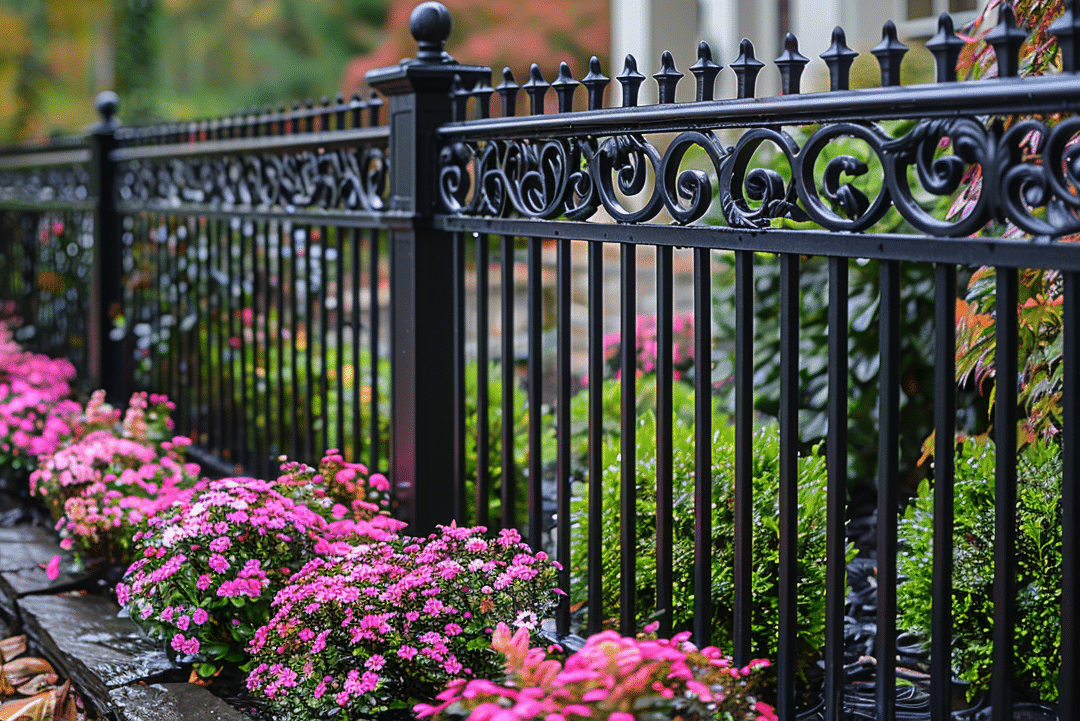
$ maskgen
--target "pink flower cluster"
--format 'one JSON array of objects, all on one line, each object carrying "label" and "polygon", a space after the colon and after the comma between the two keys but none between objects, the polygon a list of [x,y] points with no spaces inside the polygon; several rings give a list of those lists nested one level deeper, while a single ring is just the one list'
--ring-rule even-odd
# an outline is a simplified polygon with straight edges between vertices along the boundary
[{"label": "pink flower cluster", "polygon": [[[679,381],[694,364],[694,319],[692,314],[678,314],[673,317],[672,323],[673,339],[672,350],[673,378]],[[638,376],[655,373],[658,353],[657,328],[657,319],[655,315],[643,315],[637,317],[636,328],[636,353]],[[618,331],[603,335],[603,358],[609,374],[618,379],[621,374],[621,335]],[[586,376],[582,381],[585,385],[588,381]]]},{"label": "pink flower cluster", "polygon": [[80,406],[67,398],[71,394],[70,381],[75,377],[75,369],[69,361],[23,351],[15,341],[7,324],[0,321],[0,472],[6,470],[26,473],[33,469],[39,456],[53,452],[72,432],[71,427]]},{"label": "pink flower cluster", "polygon": [[323,718],[340,709],[346,719],[373,713],[396,701],[429,700],[453,677],[494,677],[502,666],[488,639],[498,622],[518,622],[527,634],[554,604],[556,566],[543,552],[533,553],[514,530],[503,530],[496,539],[484,539],[484,529],[449,526],[423,540],[409,537],[355,546],[345,557],[314,560],[292,578],[273,600],[276,612],[269,624],[257,631],[250,648],[258,662],[248,677],[248,689],[266,696],[285,718]]},{"label": "pink flower cluster", "polygon": [[144,522],[189,496],[200,472],[197,464],[183,463],[183,448],[191,442],[183,437],[157,441],[169,428],[168,412],[172,405],[165,397],[134,394],[122,425],[117,423],[120,413],[104,403],[104,393],[98,390],[92,397],[85,410],[73,419],[70,443],[39,459],[38,467],[30,476],[30,495],[39,497],[56,519],[62,547],[75,550],[85,562],[103,561],[126,564],[131,562],[130,552],[133,537]]},{"label": "pink flower cluster", "polygon": [[281,469],[282,473],[275,482],[280,491],[310,507],[329,521],[335,521],[350,518],[359,521],[365,521],[390,512],[390,484],[386,477],[378,473],[369,475],[365,464],[346,462],[337,449],[329,449],[316,468],[295,462],[286,462]]},{"label": "pink flower cluster", "polygon": [[154,635],[167,641],[181,653],[201,656],[209,674],[220,661],[243,661],[245,648],[255,632],[270,616],[270,603],[275,591],[283,586],[291,574],[319,555],[348,551],[350,542],[393,536],[404,524],[381,514],[362,520],[344,518],[332,522],[289,495],[297,486],[248,478],[229,478],[197,483],[191,496],[148,521],[148,530],[135,536],[137,556],[117,590],[118,601],[131,608],[131,616]]},{"label": "pink flower cluster", "polygon": [[690,633],[682,633],[669,640],[654,638],[655,625],[646,629],[647,634],[636,638],[622,637],[610,630],[591,636],[581,650],[560,661],[541,648],[530,647],[528,633],[521,628],[514,634],[509,627],[501,623],[494,633],[492,647],[505,656],[506,682],[501,684],[484,679],[453,679],[438,697],[438,705],[422,703],[414,706],[419,718],[441,721],[463,717],[473,721],[502,721],[594,719],[598,721],[632,721],[640,717],[695,719],[724,719],[728,721],[777,721],[773,708],[753,695],[759,672],[770,664],[766,661],[752,661],[749,666],[739,669],[715,647],[699,649],[688,641]]}]

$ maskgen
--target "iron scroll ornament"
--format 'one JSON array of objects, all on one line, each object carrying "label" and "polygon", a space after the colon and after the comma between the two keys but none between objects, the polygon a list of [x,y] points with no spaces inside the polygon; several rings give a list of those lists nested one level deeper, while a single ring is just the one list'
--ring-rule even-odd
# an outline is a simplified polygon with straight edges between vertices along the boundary
[{"label": "iron scroll ornament", "polygon": [[88,169],[82,164],[47,166],[41,168],[0,171],[0,203],[6,202],[33,205],[37,204],[58,203],[81,204],[90,200],[90,179]]},{"label": "iron scroll ornament", "polygon": [[212,157],[174,158],[126,161],[121,167],[119,192],[121,202],[130,202],[149,207],[175,208],[194,205],[216,208],[257,208],[308,209],[379,212],[384,208],[387,165],[383,150],[377,147],[316,152]]},{"label": "iron scroll ornament", "polygon": [[[1080,233],[1080,118],[1067,119],[1051,127],[1036,119],[1020,120],[1005,130],[1000,122],[963,117],[920,121],[895,139],[880,123],[840,122],[818,126],[801,145],[788,133],[771,127],[748,129],[733,146],[725,146],[712,131],[684,131],[662,153],[641,134],[538,139],[457,141],[443,147],[440,156],[440,195],[445,211],[457,215],[585,220],[602,207],[616,222],[633,223],[651,221],[664,207],[678,225],[700,220],[715,202],[730,227],[764,230],[777,218],[813,222],[827,230],[857,232],[869,230],[893,206],[914,229],[936,237],[970,236],[992,220],[1008,220],[1030,235],[1056,237]],[[959,217],[941,218],[927,211],[916,196],[949,196],[959,188],[971,166],[981,167],[981,183],[978,194]],[[883,177],[879,192],[871,199],[852,180],[871,172],[867,162],[846,153],[820,161],[827,146],[846,137],[864,144]],[[791,167],[790,181],[774,169],[754,166],[755,153],[764,142],[772,144]],[[692,146],[702,150],[715,174],[679,167]]]}]

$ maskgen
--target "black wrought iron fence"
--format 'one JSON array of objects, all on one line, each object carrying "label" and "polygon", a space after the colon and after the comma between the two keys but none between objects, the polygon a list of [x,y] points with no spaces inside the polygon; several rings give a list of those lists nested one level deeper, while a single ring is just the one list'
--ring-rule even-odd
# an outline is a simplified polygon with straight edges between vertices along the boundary
[{"label": "black wrought iron fence", "polygon": [[[931,717],[950,714],[958,271],[992,265],[995,284],[993,719],[1012,718],[1017,627],[1018,268],[1053,269],[1062,275],[1062,476],[1059,717],[1076,719],[1078,708],[1077,322],[1080,309],[1080,247],[1061,240],[1080,231],[1080,7],[1073,3],[1055,26],[1063,72],[1040,78],[1016,78],[1023,33],[1006,4],[989,39],[1002,77],[973,83],[955,81],[962,42],[945,14],[927,47],[936,61],[937,83],[900,87],[899,68],[906,49],[891,22],[873,52],[881,71],[881,88],[848,90],[855,55],[838,29],[821,58],[829,67],[831,91],[800,94],[800,76],[808,61],[790,34],[776,63],[783,95],[753,97],[757,75],[764,68],[747,40],[729,69],[737,78],[737,98],[713,98],[717,75],[723,70],[704,42],[691,69],[696,102],[674,103],[675,87],[683,78],[666,52],[655,75],[659,105],[637,106],[638,89],[648,79],[628,56],[620,73],[621,104],[604,107],[610,81],[597,61],[576,81],[564,63],[549,85],[536,65],[520,87],[508,70],[494,89],[490,68],[458,64],[443,50],[452,22],[439,3],[423,3],[411,20],[420,53],[401,65],[368,73],[368,83],[389,101],[387,124],[379,125],[380,97],[254,110],[231,119],[123,130],[113,122],[113,104],[87,147],[43,148],[0,155],[3,294],[55,352],[84,341],[92,381],[116,394],[137,387],[169,392],[179,402],[180,429],[225,465],[270,474],[280,453],[308,461],[331,445],[379,469],[389,466],[402,513],[419,531],[453,519],[522,527],[537,548],[549,540],[563,569],[560,585],[587,589],[583,598],[566,597],[556,616],[559,633],[570,630],[573,603],[584,601],[586,631],[599,630],[613,581],[618,586],[619,627],[626,633],[653,609],[636,608],[645,583],[665,634],[680,624],[672,609],[688,602],[695,638],[708,643],[720,613],[730,629],[737,662],[761,647],[753,615],[766,600],[753,594],[755,387],[766,364],[776,368],[778,396],[777,708],[782,719],[797,716],[801,412],[812,373],[800,359],[800,292],[827,293],[827,363],[816,371],[827,403],[824,600],[825,717],[839,718],[844,704],[845,525],[853,423],[876,438],[876,717],[896,718],[896,612],[901,421],[910,391],[900,392],[906,315],[900,265],[916,266],[933,279],[934,554],[930,659]],[[849,347],[870,323],[848,317],[851,263],[876,265],[877,349],[871,371],[849,368]],[[755,271],[778,255],[778,353],[761,358],[755,337]],[[650,385],[656,441],[639,437],[638,317],[655,308],[655,385]],[[687,294],[693,307],[693,391],[678,391],[673,353],[675,304]],[[713,477],[718,384],[731,392],[731,480]],[[605,413],[605,318],[619,318],[618,413]],[[853,418],[849,400],[851,371],[878,377],[876,411]],[[718,541],[712,525],[721,480],[733,488],[733,538]],[[715,319],[715,267],[731,264],[734,318]],[[716,606],[714,555],[733,545],[732,596]],[[977,166],[981,184],[962,214],[950,216],[939,201],[961,191],[967,172]],[[618,474],[618,539],[605,534],[606,473]],[[827,286],[800,291],[800,266],[827,258]],[[693,293],[680,294],[674,269],[681,253],[692,257]],[[607,297],[606,250],[618,249],[617,309]],[[692,432],[692,469],[673,467],[676,450]],[[643,535],[655,556],[655,579],[639,574]],[[517,95],[524,90],[531,112],[516,117]],[[476,362],[476,394],[467,392],[469,363]],[[544,99],[553,90],[558,112],[546,113]],[[388,344],[379,340],[388,299]],[[644,257],[656,276],[642,284]],[[729,373],[717,347],[733,352]],[[655,459],[644,479],[639,456]],[[379,296],[379,278],[388,279],[388,297]]]}]

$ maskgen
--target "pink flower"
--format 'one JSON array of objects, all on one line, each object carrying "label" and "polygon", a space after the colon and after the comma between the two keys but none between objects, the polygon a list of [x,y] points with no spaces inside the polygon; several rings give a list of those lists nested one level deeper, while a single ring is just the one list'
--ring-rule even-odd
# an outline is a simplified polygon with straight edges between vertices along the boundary
[{"label": "pink flower", "polygon": [[60,571],[60,565],[61,559],[60,555],[55,555],[48,563],[45,567],[45,572],[47,577],[50,581],[58,578]]}]

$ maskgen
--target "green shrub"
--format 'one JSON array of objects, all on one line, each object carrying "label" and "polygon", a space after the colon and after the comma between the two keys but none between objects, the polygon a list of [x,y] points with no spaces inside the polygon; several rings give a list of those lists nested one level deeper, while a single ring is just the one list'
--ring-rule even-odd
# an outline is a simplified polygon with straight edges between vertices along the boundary
[{"label": "green shrub", "polygon": [[[1061,505],[1060,500],[1061,450],[1057,445],[1037,439],[1022,450],[1018,460],[1016,541],[1018,626],[1016,630],[1015,655],[1018,679],[1023,696],[1051,702],[1056,699],[1060,659]],[[973,696],[988,690],[991,683],[994,567],[995,447],[987,438],[967,438],[958,447],[954,491],[954,544],[952,665],[959,678],[971,683],[969,693]],[[925,480],[912,506],[900,523],[899,539],[906,552],[898,557],[898,571],[908,578],[898,586],[898,625],[929,637],[931,610],[933,519],[933,493]]]},{"label": "green shrub", "polygon": [[[779,544],[778,502],[779,480],[779,432],[774,422],[758,429],[753,438],[753,500],[752,653],[759,657],[776,657]],[[798,620],[800,671],[815,660],[823,645],[825,618],[824,590],[826,546],[826,460],[816,452],[799,458],[798,560],[799,576]],[[734,430],[726,417],[718,414],[713,417],[712,609],[712,643],[729,648],[732,641],[734,578]],[[694,435],[692,425],[676,417],[673,437],[674,497],[674,606],[671,610],[674,630],[689,628],[693,613],[694,499]],[[637,621],[640,628],[656,615],[655,560],[655,418],[650,412],[642,415],[637,430]],[[621,468],[618,437],[610,436],[604,445],[603,508],[603,536],[604,616],[611,618],[619,613],[619,492]],[[583,487],[572,502],[574,597],[585,598],[588,520],[588,489]]]}]

